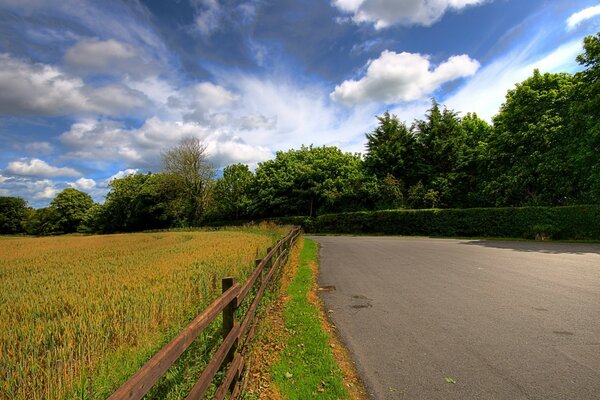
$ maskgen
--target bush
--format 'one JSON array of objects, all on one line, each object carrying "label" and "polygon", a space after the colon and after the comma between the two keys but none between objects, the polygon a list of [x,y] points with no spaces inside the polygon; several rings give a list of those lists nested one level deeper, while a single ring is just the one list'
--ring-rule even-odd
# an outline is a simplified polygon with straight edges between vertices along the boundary
[{"label": "bush", "polygon": [[322,215],[308,221],[303,221],[302,225],[307,232],[365,234],[379,234],[445,236],[533,238],[540,237],[558,239],[600,239],[600,205],[589,206],[497,208],[452,209],[394,210],[332,214]]}]

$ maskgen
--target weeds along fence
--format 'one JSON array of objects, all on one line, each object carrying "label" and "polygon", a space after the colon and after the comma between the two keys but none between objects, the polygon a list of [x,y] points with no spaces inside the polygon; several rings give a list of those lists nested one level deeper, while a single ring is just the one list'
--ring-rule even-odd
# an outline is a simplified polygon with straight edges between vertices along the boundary
[{"label": "weeds along fence", "polygon": [[[290,251],[301,232],[301,227],[295,227],[273,247],[269,248],[265,257],[256,261],[256,267],[247,281],[242,284],[235,283],[233,278],[222,278],[222,294],[186,327],[158,352],[137,372],[109,397],[109,400],[140,399],[145,395],[202,332],[222,313],[222,330],[223,340],[186,399],[203,399],[213,380],[219,371],[223,370],[224,377],[213,395],[214,399],[224,399],[229,393],[232,400],[240,395],[243,384],[242,374],[245,364],[245,356],[256,325],[256,311],[268,285],[273,285],[275,278],[287,262]],[[236,312],[252,292],[254,287],[259,287],[244,316],[238,316]]]}]

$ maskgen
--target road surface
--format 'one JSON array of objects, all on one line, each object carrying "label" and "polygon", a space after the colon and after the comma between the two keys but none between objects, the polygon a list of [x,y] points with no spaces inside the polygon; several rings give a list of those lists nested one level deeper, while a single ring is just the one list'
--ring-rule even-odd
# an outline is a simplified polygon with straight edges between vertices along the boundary
[{"label": "road surface", "polygon": [[321,245],[320,292],[330,316],[352,356],[373,399],[600,399],[600,245],[414,238],[372,237],[314,237]]}]

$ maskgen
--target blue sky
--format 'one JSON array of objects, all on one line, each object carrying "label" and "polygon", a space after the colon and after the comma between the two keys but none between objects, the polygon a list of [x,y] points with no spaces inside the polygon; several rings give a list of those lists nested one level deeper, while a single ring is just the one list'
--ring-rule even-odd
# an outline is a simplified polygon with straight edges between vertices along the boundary
[{"label": "blue sky", "polygon": [[600,31],[600,5],[599,1],[526,0],[174,0],[170,1],[0,0],[0,196],[22,196],[34,207],[45,206],[62,188],[75,187],[102,201],[111,179],[136,172],[160,171],[160,152],[177,144],[182,137],[193,135],[205,141],[211,161],[218,169],[237,161],[253,166],[274,156],[275,151],[298,147],[303,144],[336,145],[347,151],[364,152],[365,133],[374,129],[377,115],[389,110],[408,122],[423,116],[432,97],[461,113],[473,112],[490,121],[502,103],[507,90],[539,68],[543,72],[575,71],[583,37]]}]

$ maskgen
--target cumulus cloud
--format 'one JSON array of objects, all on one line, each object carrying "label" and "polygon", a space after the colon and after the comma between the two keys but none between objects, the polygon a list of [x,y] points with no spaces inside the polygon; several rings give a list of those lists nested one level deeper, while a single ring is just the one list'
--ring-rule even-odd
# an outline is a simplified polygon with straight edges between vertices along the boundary
[{"label": "cumulus cloud", "polygon": [[87,85],[79,78],[70,76],[56,67],[43,64],[30,64],[24,61],[14,58],[7,54],[0,54],[0,111],[0,115],[64,115],[88,113],[97,113],[111,115],[122,115],[133,110],[142,108],[148,104],[146,96],[123,85],[109,85],[96,88]]},{"label": "cumulus cloud", "polygon": [[581,10],[577,12],[572,14],[566,21],[566,25],[568,30],[572,30],[580,24],[585,21],[593,18],[600,15],[600,5],[595,5],[597,6],[592,6]]},{"label": "cumulus cloud", "polygon": [[124,177],[137,174],[139,171],[139,169],[124,169],[126,170],[121,170],[111,176],[104,181],[104,185],[107,185],[114,180],[124,178]]},{"label": "cumulus cloud", "polygon": [[339,9],[347,13],[352,14],[352,20],[356,23],[372,23],[376,29],[382,29],[396,24],[407,25],[418,25],[429,26],[438,21],[449,10],[460,10],[468,6],[472,6],[481,4],[489,0],[333,0],[332,4]]},{"label": "cumulus cloud", "polygon": [[385,50],[377,59],[368,61],[365,76],[358,80],[348,80],[336,86],[330,96],[335,101],[347,104],[354,104],[366,102],[376,102],[394,103],[418,100],[429,95],[444,83],[463,77],[472,76],[478,69],[480,64],[466,55],[453,56],[433,69],[428,56],[415,53],[397,53]]},{"label": "cumulus cloud", "polygon": [[96,187],[97,183],[94,179],[81,177],[74,182],[68,182],[68,185],[74,188],[81,190],[87,191],[92,189]]},{"label": "cumulus cloud", "polygon": [[122,74],[137,78],[155,74],[158,69],[156,64],[151,60],[144,56],[135,48],[131,45],[113,39],[105,40],[101,40],[93,38],[87,38],[79,41],[65,52],[65,61],[70,69],[80,74],[100,74],[117,75]]},{"label": "cumulus cloud", "polygon": [[29,159],[23,158],[19,160],[10,162],[4,171],[9,174],[21,176],[53,177],[76,176],[82,175],[76,170],[69,167],[57,167],[50,165],[44,161],[36,158]]}]

